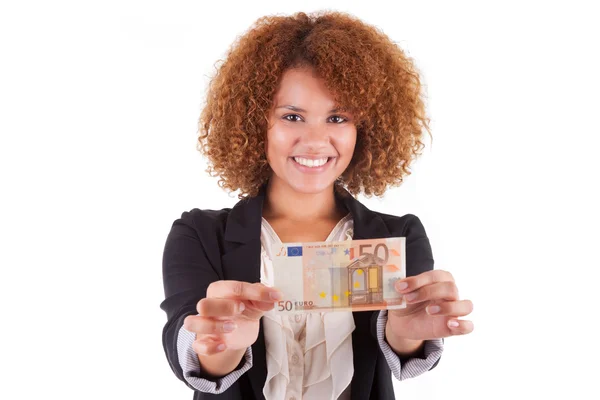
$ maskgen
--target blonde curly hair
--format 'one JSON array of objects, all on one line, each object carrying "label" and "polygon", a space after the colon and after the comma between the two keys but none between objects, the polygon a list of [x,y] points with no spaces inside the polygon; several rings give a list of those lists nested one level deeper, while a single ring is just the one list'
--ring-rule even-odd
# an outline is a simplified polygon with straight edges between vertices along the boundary
[{"label": "blonde curly hair", "polygon": [[267,161],[265,150],[270,109],[282,75],[288,69],[308,66],[313,68],[337,102],[353,114],[357,129],[357,142],[351,162],[337,182],[354,195],[360,194],[381,196],[389,186],[400,186],[404,177],[411,174],[409,167],[424,148],[422,137],[424,129],[431,135],[422,97],[419,75],[411,59],[381,31],[346,13],[329,11],[309,14],[300,12],[290,16],[267,16],[259,18],[250,29],[233,44],[209,85],[205,104],[199,120],[198,150],[209,159],[208,174],[219,177],[219,186],[230,191],[240,190],[239,197],[254,196],[271,175],[272,171]]}]

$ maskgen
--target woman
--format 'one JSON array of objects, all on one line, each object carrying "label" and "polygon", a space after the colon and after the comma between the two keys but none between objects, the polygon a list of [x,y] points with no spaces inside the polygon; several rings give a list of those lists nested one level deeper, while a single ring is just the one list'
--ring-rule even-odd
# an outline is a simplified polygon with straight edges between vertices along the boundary
[{"label": "woman", "polygon": [[[168,360],[177,377],[194,389],[194,399],[387,399],[394,398],[390,370],[399,381],[422,374],[435,366],[441,357],[443,337],[471,333],[474,324],[460,318],[472,312],[472,302],[459,299],[456,285],[450,273],[433,269],[433,256],[421,220],[410,214],[401,217],[370,211],[352,196],[360,193],[382,195],[389,186],[400,184],[423,145],[421,139],[423,129],[429,130],[420,93],[420,81],[410,60],[381,32],[344,13],[331,12],[309,15],[299,13],[290,17],[263,17],[234,47],[212,81],[200,122],[200,149],[210,160],[209,172],[220,177],[219,186],[232,191],[239,190],[241,199],[232,209],[212,210],[191,209],[174,222],[166,242],[163,261],[165,299],[161,306],[169,318],[163,332],[163,343]],[[273,312],[273,303],[282,296],[272,282],[271,246],[280,242],[302,242],[397,237],[406,237],[407,278],[397,282],[395,288],[405,296],[408,306],[402,310],[299,314],[283,317]]]}]

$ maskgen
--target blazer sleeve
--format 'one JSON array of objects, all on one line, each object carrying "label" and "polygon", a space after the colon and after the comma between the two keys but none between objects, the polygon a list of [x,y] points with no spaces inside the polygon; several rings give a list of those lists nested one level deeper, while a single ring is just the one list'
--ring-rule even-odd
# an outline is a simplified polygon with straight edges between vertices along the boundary
[{"label": "blazer sleeve", "polygon": [[[196,305],[200,299],[206,297],[207,289],[211,282],[222,279],[221,274],[210,262],[205,246],[208,246],[200,238],[198,229],[211,229],[209,223],[200,227],[195,226],[203,219],[200,214],[201,210],[184,211],[180,218],[175,220],[167,237],[163,254],[162,269],[165,300],[159,306],[167,315],[167,320],[162,333],[162,342],[166,357],[172,370],[179,379],[192,389],[205,392],[220,393],[233,383],[237,378],[229,375],[213,382],[200,377],[199,365],[190,364],[190,354],[183,344],[191,346],[195,336],[183,328],[183,321],[189,315],[197,315]],[[237,368],[246,370],[252,366],[251,354],[247,353]],[[188,337],[181,334],[188,332]],[[186,355],[180,360],[182,353]],[[242,373],[246,371],[237,371]]]}]

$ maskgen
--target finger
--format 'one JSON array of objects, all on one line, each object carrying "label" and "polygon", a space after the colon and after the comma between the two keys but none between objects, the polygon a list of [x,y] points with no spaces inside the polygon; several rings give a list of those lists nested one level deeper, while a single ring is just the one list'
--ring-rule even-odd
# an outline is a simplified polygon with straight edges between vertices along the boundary
[{"label": "finger", "polygon": [[232,299],[212,298],[202,298],[197,304],[197,311],[200,316],[207,317],[232,317],[244,311],[246,305],[241,301]]},{"label": "finger", "polygon": [[403,293],[407,293],[415,290],[421,287],[435,283],[441,282],[448,281],[454,282],[454,278],[450,272],[442,270],[430,270],[432,271],[427,271],[418,275],[399,280],[395,282],[395,288],[398,292]]},{"label": "finger", "polygon": [[190,315],[184,319],[184,328],[189,331],[199,334],[212,334],[227,333],[231,332],[237,328],[237,326],[234,321],[228,320],[217,320],[210,318]]},{"label": "finger", "polygon": [[446,315],[458,317],[461,316],[465,316],[471,313],[473,309],[473,303],[469,300],[462,300],[458,301],[448,301],[432,304],[427,307],[427,313],[431,315]]},{"label": "finger", "polygon": [[426,301],[434,301],[439,300],[454,301],[458,300],[458,290],[454,282],[448,281],[435,283],[420,288],[412,292],[405,294],[404,297],[409,304]]},{"label": "finger", "polygon": [[246,317],[252,319],[259,319],[263,316],[265,312],[270,310],[274,308],[275,304],[274,302],[250,301],[243,302],[247,305],[243,314]]},{"label": "finger", "polygon": [[275,301],[282,298],[281,292],[274,288],[270,288],[260,283],[252,283],[237,281],[220,280],[211,283],[207,290],[207,297],[220,298],[238,298],[247,300],[262,301]]},{"label": "finger", "polygon": [[450,319],[447,324],[450,330],[453,335],[462,335],[470,333],[474,330],[474,326],[472,322],[468,320]]},{"label": "finger", "polygon": [[252,301],[249,301],[249,306],[254,309],[264,312],[269,311],[275,307],[275,302]]},{"label": "finger", "polygon": [[211,355],[219,353],[225,350],[227,346],[223,342],[219,341],[209,340],[204,340],[200,339],[202,340],[197,340],[193,342],[192,347],[195,352],[199,355]]}]

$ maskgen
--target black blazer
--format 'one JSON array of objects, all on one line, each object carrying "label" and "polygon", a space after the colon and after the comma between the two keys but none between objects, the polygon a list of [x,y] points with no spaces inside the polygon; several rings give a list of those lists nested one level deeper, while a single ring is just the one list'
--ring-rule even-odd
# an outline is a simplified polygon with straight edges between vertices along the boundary
[{"label": "black blazer", "polygon": [[[177,377],[193,389],[184,378],[177,354],[177,336],[186,316],[197,314],[196,305],[199,300],[205,297],[207,288],[211,282],[218,280],[236,280],[250,282],[260,282],[260,243],[262,208],[266,188],[264,184],[257,196],[240,200],[232,209],[212,210],[193,209],[182,213],[181,218],[175,220],[167,237],[163,257],[163,279],[165,299],[159,306],[167,315],[167,322],[162,332],[163,347],[170,366]],[[417,216],[410,214],[400,217],[371,211],[343,189],[335,193],[352,215],[354,222],[354,239],[362,239],[392,237],[406,237],[407,276],[417,275],[433,268],[434,262],[430,245],[423,226]],[[352,334],[352,342],[354,362],[354,375],[351,385],[351,400],[393,399],[394,395],[390,370],[376,339],[376,323],[378,311],[353,312],[356,327]],[[205,399],[264,399],[262,391],[267,374],[264,335],[261,323],[257,341],[252,346],[253,366],[227,390],[219,395],[204,393],[194,390],[194,400]]]}]

